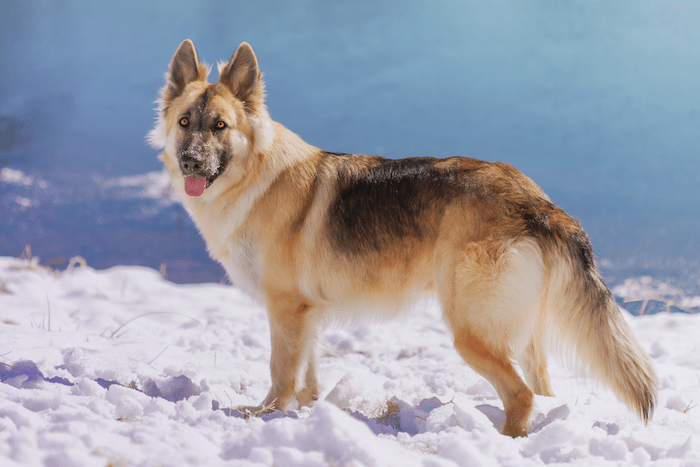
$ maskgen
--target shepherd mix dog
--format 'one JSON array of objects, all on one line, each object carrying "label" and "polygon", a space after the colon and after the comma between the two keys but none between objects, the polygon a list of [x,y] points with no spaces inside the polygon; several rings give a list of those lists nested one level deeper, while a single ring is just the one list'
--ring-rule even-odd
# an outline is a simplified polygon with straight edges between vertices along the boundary
[{"label": "shepherd mix dog", "polygon": [[[160,156],[183,203],[204,238],[211,257],[223,265],[234,285],[266,304],[271,328],[271,389],[256,413],[286,409],[294,397],[300,406],[311,405],[319,396],[314,346],[322,323],[377,314],[394,315],[428,292],[437,297],[461,358],[495,387],[505,407],[504,435],[524,437],[535,394],[553,396],[546,365],[551,350],[573,358],[612,390],[646,422],[654,411],[657,379],[649,359],[633,335],[595,265],[591,243],[579,223],[555,205],[534,182],[509,165],[458,157],[445,159],[419,158],[393,160],[380,157],[329,152],[313,147],[270,117],[264,103],[264,85],[255,54],[249,44],[241,43],[228,63],[219,63],[219,82],[208,84],[209,67],[199,61],[193,42],[184,40],[173,57],[160,96],[157,123],[148,138],[153,146],[164,150]],[[515,372],[514,360],[521,366],[526,382]]]}]

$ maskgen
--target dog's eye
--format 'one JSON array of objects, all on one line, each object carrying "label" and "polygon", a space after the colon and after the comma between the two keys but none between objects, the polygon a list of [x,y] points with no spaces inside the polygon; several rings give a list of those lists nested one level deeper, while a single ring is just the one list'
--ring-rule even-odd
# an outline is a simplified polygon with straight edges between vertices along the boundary
[{"label": "dog's eye", "polygon": [[226,123],[222,121],[218,121],[216,124],[216,128],[219,129],[224,129],[226,127]]},{"label": "dog's eye", "polygon": [[189,124],[189,119],[184,117],[179,120],[179,122],[180,126],[185,127],[187,127]]}]

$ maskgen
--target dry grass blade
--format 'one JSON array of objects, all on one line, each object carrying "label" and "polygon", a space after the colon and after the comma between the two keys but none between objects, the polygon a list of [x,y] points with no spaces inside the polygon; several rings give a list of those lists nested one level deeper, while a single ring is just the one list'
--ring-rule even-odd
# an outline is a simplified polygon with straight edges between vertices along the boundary
[{"label": "dry grass blade", "polygon": [[248,420],[252,417],[258,417],[265,414],[271,413],[275,411],[275,404],[277,400],[276,398],[267,405],[262,405],[258,407],[242,406],[235,407],[233,410],[240,413],[244,415],[245,420]]},{"label": "dry grass blade", "polygon": [[180,316],[191,320],[201,326],[202,323],[195,319],[186,315],[180,313],[172,312],[149,312],[136,317],[129,320],[124,323],[115,330],[110,336],[110,338],[114,338],[115,334],[123,328],[132,322],[136,320],[147,316],[168,314]]},{"label": "dry grass blade", "polygon": [[650,300],[658,301],[664,303],[666,306],[666,312],[669,313],[671,312],[671,307],[677,308],[691,314],[694,313],[693,311],[680,306],[678,303],[673,300],[658,296],[648,296],[641,298],[625,298],[623,303],[643,302],[639,312],[639,316],[644,315],[645,310]]},{"label": "dry grass blade", "polygon": [[66,269],[68,271],[72,270],[74,268],[78,265],[84,268],[85,267],[87,266],[87,262],[83,257],[79,256],[75,256],[71,258],[70,257],[69,263]]}]

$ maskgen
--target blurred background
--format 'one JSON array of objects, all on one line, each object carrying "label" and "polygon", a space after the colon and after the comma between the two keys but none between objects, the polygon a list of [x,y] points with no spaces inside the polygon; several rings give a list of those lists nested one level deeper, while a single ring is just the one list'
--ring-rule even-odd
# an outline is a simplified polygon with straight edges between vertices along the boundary
[{"label": "blurred background", "polygon": [[169,1],[4,0],[0,6],[0,256],[19,256],[28,243],[42,263],[61,269],[73,255],[82,255],[92,267],[103,268],[118,264],[137,264],[161,268],[173,282],[223,281],[224,271],[207,257],[204,244],[184,210],[169,199],[156,152],[143,142],[155,118],[154,103],[170,59],[183,38],[193,38],[201,59],[211,64],[229,59],[239,42],[252,44],[266,79],[270,115],[309,142],[329,151],[376,154],[392,158],[465,156],[510,163],[537,182],[557,204],[581,221],[592,239],[601,270],[611,287],[645,275],[687,295],[700,294],[700,89],[700,4],[643,0],[547,2],[438,0],[427,2],[357,0],[342,2],[316,0],[282,1]]}]

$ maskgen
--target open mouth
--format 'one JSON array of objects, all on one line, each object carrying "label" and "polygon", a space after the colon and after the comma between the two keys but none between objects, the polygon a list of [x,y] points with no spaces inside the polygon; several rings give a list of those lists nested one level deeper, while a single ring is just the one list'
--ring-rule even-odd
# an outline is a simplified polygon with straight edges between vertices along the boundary
[{"label": "open mouth", "polygon": [[212,184],[225,169],[227,160],[222,158],[223,163],[218,168],[217,172],[210,176],[203,175],[199,173],[185,175],[185,192],[192,197],[199,197],[204,193],[205,189],[210,187]]}]

